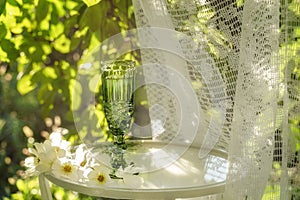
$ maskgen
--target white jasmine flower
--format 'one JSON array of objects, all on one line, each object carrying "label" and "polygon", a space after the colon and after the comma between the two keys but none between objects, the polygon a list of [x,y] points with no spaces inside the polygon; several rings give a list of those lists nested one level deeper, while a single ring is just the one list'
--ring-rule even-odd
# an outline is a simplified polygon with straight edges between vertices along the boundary
[{"label": "white jasmine flower", "polygon": [[35,143],[34,146],[36,148],[29,148],[29,152],[34,155],[25,159],[25,166],[29,169],[26,171],[28,175],[35,175],[41,173],[46,172],[51,170],[52,163],[56,160],[58,156],[58,152],[56,148],[52,146],[51,145],[50,141],[47,140],[43,143]]},{"label": "white jasmine flower", "polygon": [[62,133],[58,131],[51,133],[49,138],[50,138],[51,147],[52,146],[57,147],[57,148],[62,151],[58,153],[63,153],[63,151],[68,152],[71,146],[70,142],[69,142],[65,140],[63,140]]},{"label": "white jasmine flower", "polygon": [[26,173],[31,176],[34,175],[38,175],[38,170],[37,172],[36,167],[38,165],[39,159],[37,157],[29,156],[31,157],[27,157],[25,160],[25,164],[24,162],[25,167],[27,167]]},{"label": "white jasmine flower", "polygon": [[92,158],[92,156],[86,148],[87,147],[83,144],[80,145],[76,148],[74,162],[76,165],[82,168],[86,168],[87,167],[89,163]]},{"label": "white jasmine flower", "polygon": [[117,177],[121,177],[123,179],[119,179],[118,183],[126,186],[134,188],[140,188],[144,181],[142,177],[138,175],[138,171],[137,170],[133,165],[130,165],[124,169],[121,167],[117,170],[116,175]]},{"label": "white jasmine flower", "polygon": [[66,151],[65,150],[58,147],[52,145],[51,141],[47,140],[45,140],[44,143],[35,143],[34,146],[36,148],[36,152],[35,149],[31,149],[32,153],[41,159],[46,158],[44,159],[50,160],[52,161],[58,157],[63,157],[66,155]]},{"label": "white jasmine flower", "polygon": [[66,159],[62,158],[64,159],[59,159],[55,160],[52,166],[52,172],[55,176],[60,177],[66,178],[74,181],[78,181],[78,167],[72,163],[72,160]]},{"label": "white jasmine flower", "polygon": [[94,166],[92,171],[91,171],[87,174],[88,180],[87,184],[88,183],[89,185],[100,186],[98,185],[103,185],[111,183],[111,179],[109,173],[110,175],[110,169],[104,166]]},{"label": "white jasmine flower", "polygon": [[25,165],[28,169],[25,171],[30,175],[38,175],[39,173],[52,172],[55,176],[68,179],[74,181],[83,181],[90,185],[98,186],[112,184],[120,184],[124,187],[140,188],[143,183],[143,178],[138,175],[138,169],[132,164],[124,168],[114,169],[110,168],[111,164],[111,157],[104,153],[96,153],[92,154],[83,143],[76,148],[75,154],[70,152],[71,147],[70,143],[63,139],[61,131],[57,131],[50,134],[50,139],[45,141],[44,143],[34,143],[34,148],[29,148],[29,152],[33,155],[25,159]]},{"label": "white jasmine flower", "polygon": [[78,173],[79,179],[83,180],[83,179],[87,177],[87,175],[91,169],[90,170],[90,165],[93,160],[92,156],[88,150],[87,150],[85,145],[83,143],[76,148],[75,154],[73,157],[73,164],[77,166],[78,168]]}]

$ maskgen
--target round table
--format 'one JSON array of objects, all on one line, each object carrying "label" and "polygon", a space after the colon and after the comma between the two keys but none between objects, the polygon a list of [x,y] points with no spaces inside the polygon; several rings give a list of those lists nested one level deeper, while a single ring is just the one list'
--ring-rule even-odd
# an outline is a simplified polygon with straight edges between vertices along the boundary
[{"label": "round table", "polygon": [[[199,197],[209,195],[222,193],[224,191],[227,171],[228,167],[227,154],[220,150],[214,149],[204,158],[198,158],[199,148],[197,147],[191,146],[187,148],[182,147],[182,145],[176,145],[172,144],[171,149],[176,150],[173,152],[183,152],[182,154],[178,154],[176,159],[172,162],[161,167],[161,166],[140,174],[144,179],[144,183],[138,188],[134,188],[115,186],[117,187],[109,186],[90,186],[83,183],[71,181],[66,179],[58,178],[51,174],[47,173],[39,175],[39,181],[42,197],[43,200],[52,200],[48,181],[66,189],[74,191],[91,196],[121,199],[165,199],[188,198]],[[140,158],[134,158],[136,163],[146,166],[153,165],[161,160],[166,160],[166,156],[170,156],[170,152],[159,152],[159,159],[157,155]],[[144,153],[147,151],[154,151],[162,148],[161,144],[157,144],[150,142],[145,142],[140,145],[138,149]]]}]

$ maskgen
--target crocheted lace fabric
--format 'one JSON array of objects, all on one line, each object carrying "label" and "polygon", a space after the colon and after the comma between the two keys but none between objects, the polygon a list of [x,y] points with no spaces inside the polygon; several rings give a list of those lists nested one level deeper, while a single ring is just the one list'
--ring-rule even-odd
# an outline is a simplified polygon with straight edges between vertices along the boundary
[{"label": "crocheted lace fabric", "polygon": [[[146,79],[156,77],[162,85],[147,85],[147,94],[151,108],[150,117],[153,122],[160,120],[164,122],[164,132],[160,133],[161,126],[152,124],[156,140],[170,141],[174,138],[179,142],[185,141],[185,133],[177,133],[182,115],[180,100],[176,99],[170,90],[174,81],[170,76],[170,71],[165,65],[181,74],[192,86],[199,105],[199,126],[197,130],[197,134],[192,143],[201,146],[199,157],[204,156],[212,147],[225,150],[228,154],[229,163],[225,191],[223,195],[223,199],[261,199],[269,188],[275,191],[263,199],[295,199],[300,198],[297,194],[300,174],[299,156],[296,152],[300,150],[299,144],[300,136],[299,130],[300,96],[300,45],[299,41],[300,33],[300,5],[298,0],[161,0],[144,1],[140,0],[133,0],[134,9],[138,28],[145,32],[141,34],[141,47],[150,44],[154,47],[141,49],[143,65],[152,64],[152,67],[145,68],[144,72]],[[150,28],[160,28],[155,32]],[[172,37],[174,33],[178,33],[176,37]],[[166,49],[164,43],[169,45]]]}]

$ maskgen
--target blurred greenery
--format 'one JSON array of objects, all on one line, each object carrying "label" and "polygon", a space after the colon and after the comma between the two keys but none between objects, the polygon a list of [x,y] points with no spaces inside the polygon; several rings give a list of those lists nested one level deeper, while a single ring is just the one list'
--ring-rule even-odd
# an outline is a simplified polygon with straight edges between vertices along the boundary
[{"label": "blurred greenery", "polygon": [[[85,56],[89,52],[106,39],[118,33],[135,28],[135,22],[131,0],[11,0],[0,0],[0,172],[0,199],[40,199],[37,178],[29,178],[24,175],[24,158],[29,154],[27,147],[38,141],[42,141],[50,135],[48,134],[60,126],[69,130],[68,139],[74,143],[78,141],[73,118],[72,110],[76,96],[80,92],[80,87],[76,87],[76,77],[78,72],[79,64]],[[286,71],[293,77],[288,83],[293,90],[288,91],[292,104],[288,106],[292,112],[298,112],[299,108],[293,102],[299,102],[299,89],[298,85],[300,78],[300,59],[299,55],[300,43],[300,24],[289,31],[288,43],[280,46],[280,53],[284,54],[287,49],[292,50],[292,58],[281,65],[281,69]],[[215,14],[212,8],[205,7],[209,12],[198,13],[203,20],[193,28],[207,30],[205,37],[212,38],[216,46],[213,43],[208,43],[208,48],[215,59],[219,59],[217,46],[233,48],[219,30],[207,27],[206,22]],[[269,199],[278,196],[280,191],[276,185],[280,176],[280,160],[273,163],[274,175],[265,191],[264,199]],[[289,119],[290,131],[294,141],[295,159],[300,157],[295,153],[300,152],[300,114]],[[51,189],[54,199],[94,199],[71,191],[66,191],[54,185]],[[295,195],[300,193],[300,171],[294,171],[296,166],[290,166],[293,181],[297,183],[292,189]],[[289,14],[296,19],[300,18],[299,0],[290,0]],[[93,112],[97,119],[104,120],[99,112]],[[237,0],[238,6],[242,6],[243,1]],[[299,165],[299,160],[292,163]],[[73,88],[77,88],[77,92],[73,92]],[[100,106],[97,110],[102,111]]]},{"label": "blurred greenery", "polygon": [[[78,140],[75,128],[71,108],[72,100],[76,94],[73,90],[80,60],[85,54],[107,38],[122,31],[135,28],[135,22],[133,12],[132,2],[128,0],[97,1],[89,0],[70,0],[66,1],[54,0],[0,0],[0,7],[0,168],[1,172],[0,187],[0,199],[41,199],[36,178],[26,178],[24,171],[24,160],[28,152],[27,147],[38,141],[42,141],[49,136],[50,132],[61,126],[69,130],[68,139],[74,143]],[[52,190],[54,199],[92,199],[76,193],[65,191],[61,188],[53,186]]]}]

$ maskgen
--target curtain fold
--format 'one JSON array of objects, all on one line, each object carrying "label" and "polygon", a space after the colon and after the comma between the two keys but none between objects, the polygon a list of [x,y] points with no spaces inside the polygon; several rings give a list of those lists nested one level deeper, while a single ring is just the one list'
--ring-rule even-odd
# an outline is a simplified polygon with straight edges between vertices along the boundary
[{"label": "curtain fold", "polygon": [[[300,68],[300,4],[298,0],[192,0],[154,0],[150,1],[132,0],[138,29],[149,28],[165,28],[187,36],[167,39],[179,53],[181,57],[171,52],[167,52],[162,49],[141,49],[142,63],[156,63],[157,69],[153,71],[143,71],[151,79],[151,72],[155,76],[159,73],[162,79],[168,82],[168,73],[161,65],[168,65],[181,73],[183,77],[190,81],[198,100],[201,113],[198,133],[193,144],[199,146],[203,151],[199,152],[199,159],[207,154],[211,146],[224,150],[228,153],[229,164],[226,185],[223,199],[299,199],[300,183],[300,146]],[[158,140],[169,141],[176,135],[177,124],[180,114],[179,106],[166,89],[148,86],[147,91],[150,104],[154,105],[160,103],[166,110],[165,132],[158,136]],[[166,39],[161,34],[150,31],[142,34],[140,41],[142,45],[151,42],[159,47]],[[159,119],[156,113],[149,114],[152,119]]]},{"label": "curtain fold", "polygon": [[241,23],[241,41],[239,59],[239,67],[236,85],[235,103],[232,130],[230,136],[230,143],[228,151],[229,157],[229,170],[226,184],[225,199],[261,199],[268,181],[269,173],[272,167],[272,159],[276,118],[277,96],[277,87],[279,79],[278,64],[275,60],[278,58],[279,2],[275,1],[253,1],[249,0],[244,2],[243,15]]}]

